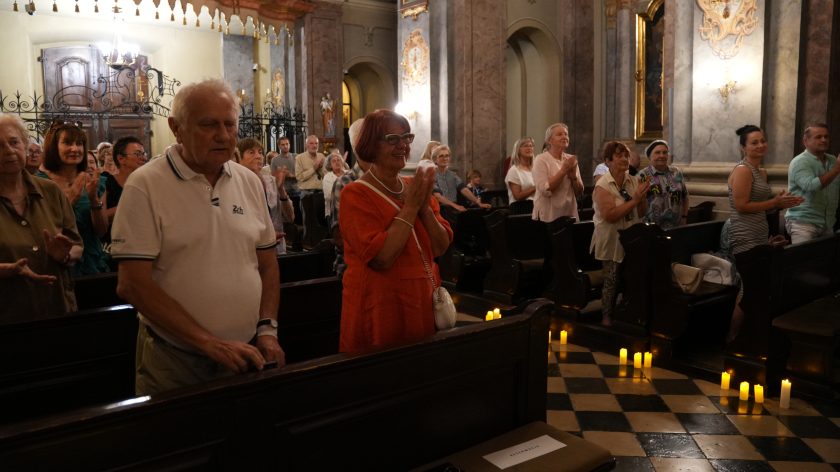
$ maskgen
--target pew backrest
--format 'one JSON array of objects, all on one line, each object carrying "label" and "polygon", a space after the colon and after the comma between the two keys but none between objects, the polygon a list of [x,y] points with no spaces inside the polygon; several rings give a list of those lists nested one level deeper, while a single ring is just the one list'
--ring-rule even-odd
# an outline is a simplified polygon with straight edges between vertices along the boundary
[{"label": "pew backrest", "polygon": [[280,303],[278,313],[278,339],[286,354],[286,362],[293,363],[338,353],[342,295],[341,281],[335,276],[281,284]]},{"label": "pew backrest", "polygon": [[337,355],[266,372],[243,375],[135,401],[84,410],[37,422],[0,426],[0,461],[7,470],[63,470],[70,464],[77,470],[197,470],[408,470],[526,424],[545,419],[548,316],[554,306],[545,300],[531,304],[526,313],[442,332],[416,343],[357,355]]},{"label": "pew backrest", "polygon": [[74,290],[77,302],[78,310],[85,310],[127,304],[116,294],[117,282],[117,273],[113,272],[78,277],[74,279]]},{"label": "pew backrest", "polygon": [[336,255],[335,246],[332,240],[322,240],[319,244],[308,251],[296,253],[289,253],[277,256],[280,272],[280,279],[282,283],[306,280],[326,277],[334,274],[333,266]]}]

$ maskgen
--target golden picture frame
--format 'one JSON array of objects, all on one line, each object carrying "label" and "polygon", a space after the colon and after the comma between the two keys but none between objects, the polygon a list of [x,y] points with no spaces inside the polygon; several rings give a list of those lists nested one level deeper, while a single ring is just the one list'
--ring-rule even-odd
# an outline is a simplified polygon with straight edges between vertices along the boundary
[{"label": "golden picture frame", "polygon": [[636,141],[650,141],[663,137],[665,113],[665,100],[663,83],[664,17],[664,9],[663,0],[651,0],[646,10],[636,15],[636,67],[635,78],[636,84],[635,137]]},{"label": "golden picture frame", "polygon": [[400,5],[399,10],[402,17],[405,18],[411,16],[416,20],[419,14],[428,11],[428,0],[400,0]]}]

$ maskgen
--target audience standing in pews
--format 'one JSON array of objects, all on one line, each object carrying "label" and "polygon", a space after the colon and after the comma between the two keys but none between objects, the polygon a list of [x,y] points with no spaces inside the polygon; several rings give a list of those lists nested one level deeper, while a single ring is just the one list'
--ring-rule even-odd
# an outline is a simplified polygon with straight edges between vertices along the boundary
[{"label": "audience standing in pews", "polygon": [[110,245],[113,220],[127,179],[134,171],[147,162],[147,154],[142,143],[137,137],[127,136],[117,140],[113,148],[114,162],[120,172],[106,175],[105,188],[107,197],[105,215],[108,219],[109,225],[108,230],[103,239],[109,249]]},{"label": "audience standing in pews", "polygon": [[100,238],[106,234],[108,227],[108,221],[103,208],[107,197],[104,193],[104,184],[100,179],[100,171],[96,166],[96,159],[87,153],[87,138],[85,132],[73,123],[53,124],[45,138],[45,152],[43,170],[36,175],[56,182],[64,192],[74,209],[78,231],[81,236],[84,247],[82,258],[72,267],[73,276],[90,275],[109,271]]},{"label": "audience standing in pews", "polygon": [[358,158],[356,147],[363,123],[365,119],[361,118],[351,124],[348,130],[348,134],[355,159],[355,163],[352,169],[348,170],[340,177],[336,181],[332,188],[330,216],[330,229],[336,251],[336,258],[334,266],[334,270],[339,278],[343,278],[343,274],[346,269],[346,264],[344,258],[344,246],[339,224],[339,214],[341,193],[346,186],[360,178],[370,168],[370,163]]},{"label": "audience standing in pews", "polygon": [[278,266],[275,249],[276,238],[260,179],[243,167],[230,161],[236,145],[239,107],[230,86],[219,80],[210,80],[181,87],[173,101],[169,125],[178,142],[166,149],[164,156],[138,169],[126,184],[113,226],[112,256],[119,261],[118,294],[136,307],[141,320],[137,341],[136,394],[146,395],[247,371],[252,368],[261,370],[269,360],[284,365],[285,356],[277,340],[277,317],[280,291]]},{"label": "audience standing in pews", "polygon": [[33,138],[28,144],[26,156],[26,165],[25,165],[27,172],[33,175],[38,172],[42,163],[42,155],[43,153],[41,144]]},{"label": "audience standing in pews", "polygon": [[327,172],[324,177],[322,182],[322,186],[324,194],[325,204],[325,215],[328,221],[330,218],[333,194],[332,191],[335,183],[348,169],[343,157],[337,148],[332,150],[326,160],[326,164]]},{"label": "audience standing in pews", "polygon": [[264,163],[262,153],[262,144],[254,138],[247,138],[237,142],[237,149],[239,153],[239,163],[256,174],[261,179],[269,212],[276,236],[276,251],[278,255],[286,254],[286,247],[284,227],[284,222],[290,222],[294,220],[294,209],[291,201],[285,189],[284,180],[287,174],[283,168],[279,169],[271,175],[265,175],[260,171]]},{"label": "audience standing in pews", "polygon": [[452,232],[446,220],[441,217],[438,202],[431,196],[435,180],[434,169],[420,167],[413,179],[404,179],[399,176],[410,153],[410,145],[414,138],[407,119],[389,110],[381,109],[366,115],[356,149],[359,159],[371,163],[369,170],[357,181],[345,187],[341,194],[341,208],[339,220],[347,266],[343,286],[340,352],[355,352],[378,346],[397,344],[419,339],[435,333],[436,329],[432,303],[433,285],[440,285],[440,279],[434,259],[445,252],[452,239]]},{"label": "audience standing in pews", "polygon": [[828,153],[830,143],[828,126],[824,124],[811,124],[804,130],[803,143],[806,149],[792,160],[788,172],[789,193],[805,198],[802,204],[787,211],[785,215],[786,228],[793,244],[833,234],[840,195],[840,160]]},{"label": "audience standing in pews", "polygon": [[83,251],[73,209],[61,189],[53,182],[32,176],[26,169],[26,153],[29,140],[24,123],[16,115],[0,114],[0,212],[0,283],[0,318],[3,322],[24,321],[75,311],[77,307],[69,267],[80,259]]},{"label": "audience standing in pews", "polygon": [[533,139],[529,137],[524,137],[514,142],[511,163],[504,180],[508,189],[508,198],[511,214],[531,214],[533,210],[533,203],[535,191],[532,169],[533,160],[535,152],[535,144]]},{"label": "audience standing in pews", "polygon": [[643,218],[647,222],[654,223],[666,230],[686,223],[689,206],[689,195],[682,172],[677,168],[669,165],[669,144],[663,140],[655,140],[644,150],[650,161],[650,165],[639,172],[639,179],[643,182],[647,181],[649,185],[647,196],[647,211]]},{"label": "audience standing in pews", "polygon": [[579,219],[576,198],[582,194],[584,188],[576,156],[564,153],[569,145],[569,133],[568,126],[563,123],[555,123],[548,127],[545,134],[545,142],[548,150],[535,157],[532,171],[536,190],[534,202],[533,219],[545,222],[551,222],[562,216],[567,216]]},{"label": "audience standing in pews", "polygon": [[603,161],[607,164],[609,171],[596,184],[593,192],[594,228],[590,249],[594,254],[596,259],[602,261],[604,278],[602,290],[602,324],[608,326],[612,324],[612,314],[616,303],[619,268],[624,258],[624,250],[619,239],[619,231],[640,222],[642,217],[646,214],[648,182],[641,182],[635,177],[628,175],[629,161],[629,149],[623,144],[617,141],[613,141],[606,144],[603,151]]},{"label": "audience standing in pews", "polygon": [[[764,133],[758,126],[746,125],[736,130],[742,152],[742,158],[732,171],[728,179],[729,201],[731,210],[729,236],[733,256],[757,246],[767,244],[770,236],[766,213],[771,210],[795,207],[803,201],[802,197],[789,194],[786,189],[773,198],[766,172],[761,166],[764,158],[768,151],[768,146]],[[736,302],[727,339],[731,341],[737,334],[743,319],[743,312],[739,305],[744,292],[742,285]],[[782,237],[774,237],[769,243],[785,243]]]},{"label": "audience standing in pews", "polygon": [[295,211],[295,218],[297,223],[301,223],[300,216],[300,195],[295,174],[296,160],[295,156],[290,152],[291,144],[289,138],[284,136],[278,140],[280,152],[270,160],[270,170],[269,174],[273,174],[280,168],[285,169],[285,174],[284,183],[287,193],[290,197]]}]

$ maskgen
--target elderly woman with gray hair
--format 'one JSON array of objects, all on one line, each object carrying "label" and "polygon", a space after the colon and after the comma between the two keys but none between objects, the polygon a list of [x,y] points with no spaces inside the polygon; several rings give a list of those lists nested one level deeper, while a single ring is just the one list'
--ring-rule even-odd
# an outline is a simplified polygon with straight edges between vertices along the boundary
[{"label": "elderly woman with gray hair", "polygon": [[82,256],[81,238],[78,232],[73,208],[61,189],[55,182],[33,176],[26,171],[26,154],[29,138],[24,123],[15,115],[0,114],[0,228],[0,279],[0,319],[7,322],[28,320],[77,310],[70,269]]},{"label": "elderly woman with gray hair", "polygon": [[689,206],[689,196],[682,172],[677,168],[669,165],[669,144],[663,140],[655,140],[646,147],[645,152],[650,161],[650,165],[639,172],[639,178],[641,182],[649,182],[650,186],[647,195],[647,211],[644,217],[645,222],[654,223],[665,229],[672,228],[686,223]]},{"label": "elderly woman with gray hair", "polygon": [[532,169],[533,178],[536,189],[532,219],[550,223],[561,216],[568,216],[579,219],[576,197],[582,194],[584,188],[576,156],[565,153],[570,143],[568,126],[563,123],[555,123],[548,127],[545,134],[546,151],[536,156]]},{"label": "elderly woman with gray hair", "polygon": [[333,187],[336,181],[349,169],[345,162],[344,158],[338,149],[333,149],[331,153],[326,157],[325,166],[327,172],[324,176],[322,182],[322,186],[324,194],[325,206],[325,216],[329,222],[331,213],[333,193]]}]

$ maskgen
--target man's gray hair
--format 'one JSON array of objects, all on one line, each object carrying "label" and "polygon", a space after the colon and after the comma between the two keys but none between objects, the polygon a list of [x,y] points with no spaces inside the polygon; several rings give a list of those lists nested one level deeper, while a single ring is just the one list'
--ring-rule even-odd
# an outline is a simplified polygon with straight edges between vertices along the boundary
[{"label": "man's gray hair", "polygon": [[19,136],[24,143],[28,146],[30,142],[30,138],[25,124],[22,119],[18,115],[9,113],[0,113],[0,126],[8,125],[13,127],[19,134]]},{"label": "man's gray hair", "polygon": [[229,97],[234,106],[237,122],[240,114],[239,101],[228,83],[220,79],[207,79],[203,81],[190,84],[180,89],[176,94],[173,100],[171,116],[179,125],[183,126],[189,122],[190,118],[190,110],[187,104],[196,93],[205,92],[210,92],[219,94],[223,94]]},{"label": "man's gray hair", "polygon": [[564,123],[560,122],[552,124],[548,127],[545,133],[544,142],[544,143],[548,143],[549,139],[550,138],[552,134],[554,129],[558,127],[562,127],[566,129],[567,133],[569,130],[568,126]]}]

